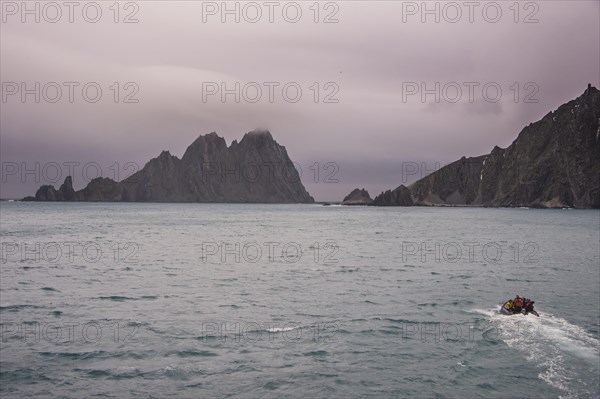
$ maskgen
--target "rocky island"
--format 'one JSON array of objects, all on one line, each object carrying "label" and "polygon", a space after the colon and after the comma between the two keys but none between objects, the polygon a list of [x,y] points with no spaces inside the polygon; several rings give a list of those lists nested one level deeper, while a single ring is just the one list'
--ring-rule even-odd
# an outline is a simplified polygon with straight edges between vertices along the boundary
[{"label": "rocky island", "polygon": [[235,203],[314,203],[313,199],[306,190],[285,148],[277,143],[269,131],[253,131],[244,135],[240,142],[233,141],[228,148],[224,139],[214,132],[197,138],[187,149],[181,159],[164,150],[157,158],[152,159],[138,172],[119,182],[101,177],[92,180],[84,189],[77,191],[73,189],[71,176],[67,177],[58,190],[50,185],[41,186],[33,197],[25,197],[29,201],[87,201],[162,202]]},{"label": "rocky island", "polygon": [[489,154],[468,158],[464,157],[426,176],[407,187],[401,186],[392,191],[386,191],[375,198],[372,205],[384,206],[437,205],[467,205],[497,207],[588,208],[600,208],[600,91],[589,84],[587,90],[579,97],[561,106],[538,121],[525,127],[511,145],[505,149],[496,147]]},{"label": "rocky island", "polygon": [[349,195],[347,195],[344,199],[342,203],[344,205],[358,205],[362,206],[369,205],[372,201],[372,200],[367,190],[355,188]]}]

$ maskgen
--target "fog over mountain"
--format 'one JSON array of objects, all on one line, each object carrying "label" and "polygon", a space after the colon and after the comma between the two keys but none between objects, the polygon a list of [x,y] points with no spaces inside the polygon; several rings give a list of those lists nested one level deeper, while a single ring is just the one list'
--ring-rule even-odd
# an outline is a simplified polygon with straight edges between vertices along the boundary
[{"label": "fog over mountain", "polygon": [[[311,9],[313,2],[297,2],[301,14],[297,21],[291,1],[281,3],[272,12],[260,1],[256,10],[231,1],[232,15],[221,9],[221,2],[139,2],[128,8],[121,2],[118,16],[108,3],[100,3],[101,19],[89,23],[94,10],[82,17],[82,7],[76,8],[69,23],[69,10],[62,6],[61,16],[40,4],[39,22],[21,9],[21,2],[3,2],[0,40],[2,92],[0,136],[2,167],[1,198],[19,198],[33,194],[41,184],[59,185],[71,173],[75,190],[83,189],[92,178],[101,175],[121,181],[165,149],[181,159],[187,146],[199,135],[217,131],[229,145],[245,131],[268,128],[299,168],[304,186],[317,201],[339,201],[355,187],[363,187],[374,195],[400,184],[409,185],[426,174],[459,158],[486,154],[496,145],[506,149],[521,129],[567,101],[579,96],[589,83],[600,88],[599,3],[594,1],[529,2],[515,9],[512,2],[498,2],[500,14],[485,1],[470,11],[458,1],[459,9],[451,9],[442,2],[428,2],[432,15],[419,8],[422,2],[330,2]],[[22,89],[36,91],[36,83],[41,84],[37,94],[23,94]],[[93,101],[97,87],[103,92],[97,102]],[[63,95],[54,103],[57,87]]]}]

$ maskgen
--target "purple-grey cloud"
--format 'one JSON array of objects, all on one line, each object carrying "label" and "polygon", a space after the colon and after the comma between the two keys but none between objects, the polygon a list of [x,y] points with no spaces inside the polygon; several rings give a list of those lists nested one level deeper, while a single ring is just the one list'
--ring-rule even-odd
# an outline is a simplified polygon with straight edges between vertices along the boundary
[{"label": "purple-grey cloud", "polygon": [[[511,2],[498,2],[504,14],[498,23],[487,22],[479,11],[492,2],[480,2],[471,24],[463,6],[463,19],[453,24],[443,18],[436,24],[431,14],[423,24],[420,14],[403,16],[403,9],[422,2],[387,2],[345,1],[321,10],[316,24],[310,2],[297,2],[304,14],[298,23],[288,23],[276,12],[274,23],[269,23],[263,6],[263,20],[256,23],[221,21],[220,15],[209,15],[204,23],[202,9],[212,2],[137,2],[136,24],[115,23],[108,3],[102,3],[103,17],[97,24],[88,23],[75,12],[75,22],[22,21],[5,4],[22,2],[2,2],[0,65],[4,96],[10,83],[79,82],[73,104],[66,100],[66,90],[58,103],[21,101],[16,93],[1,103],[0,150],[3,165],[72,162],[101,164],[105,175],[113,177],[110,165],[132,162],[141,165],[164,149],[180,156],[197,135],[216,131],[230,142],[257,127],[268,128],[303,170],[303,182],[317,200],[339,200],[355,186],[368,188],[373,195],[403,183],[402,163],[445,164],[463,155],[472,156],[489,152],[494,145],[508,146],[523,127],[583,92],[587,84],[600,85],[599,2],[563,1],[521,3],[517,24]],[[39,182],[3,175],[0,197],[19,197],[32,194]],[[339,167],[339,183],[316,182],[309,166],[317,162],[321,166],[334,161]],[[248,89],[237,103],[231,93],[223,103],[219,93],[202,98],[211,83]],[[81,99],[81,86],[94,81],[102,90],[102,99],[95,104]],[[410,83],[429,89],[440,86],[440,102],[430,92],[422,102],[421,93],[405,95]],[[302,88],[302,98],[293,104],[281,91],[286,82]],[[491,83],[501,88],[503,94],[495,104],[483,96],[482,87]],[[262,89],[262,100],[251,103],[256,85]],[[469,97],[468,82],[477,82],[472,101]],[[321,23],[333,11],[338,23]],[[277,82],[271,103],[268,82]],[[119,102],[114,103],[114,82],[118,82]],[[443,8],[447,2],[427,2],[428,6]],[[123,103],[128,94],[139,103]],[[536,18],[538,23],[523,23],[527,17]],[[85,180],[75,178],[76,187],[85,185]],[[121,9],[120,20],[132,10]],[[464,91],[457,99],[456,85]]]}]

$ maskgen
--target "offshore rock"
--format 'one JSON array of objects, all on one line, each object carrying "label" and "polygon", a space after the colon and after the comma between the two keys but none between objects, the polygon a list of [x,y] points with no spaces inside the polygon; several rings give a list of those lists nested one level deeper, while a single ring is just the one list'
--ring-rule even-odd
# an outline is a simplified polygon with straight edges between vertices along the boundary
[{"label": "offshore rock", "polygon": [[372,200],[367,190],[355,188],[349,195],[347,195],[344,199],[342,203],[344,205],[369,205],[372,201]]},{"label": "offshore rock", "polygon": [[94,179],[83,189],[77,192],[73,190],[71,176],[68,177],[58,191],[52,186],[43,186],[36,192],[35,199],[27,196],[26,200],[47,201],[117,201],[140,202],[201,202],[224,203],[313,203],[314,201],[302,184],[298,173],[289,157],[285,148],[277,143],[268,131],[254,131],[246,134],[238,144],[235,140],[228,148],[223,138],[214,133],[198,137],[187,149],[181,160],[164,150],[158,157],[151,160],[139,171],[120,182],[101,177]]}]

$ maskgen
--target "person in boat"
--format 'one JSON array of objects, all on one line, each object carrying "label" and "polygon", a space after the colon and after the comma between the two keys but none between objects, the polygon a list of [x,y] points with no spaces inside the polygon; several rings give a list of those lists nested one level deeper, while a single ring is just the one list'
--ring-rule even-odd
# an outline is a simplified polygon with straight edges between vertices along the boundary
[{"label": "person in boat", "polygon": [[533,313],[537,315],[537,312],[535,312],[533,307],[534,301],[533,301],[530,299],[524,298],[523,301],[522,312],[525,314],[529,313]]},{"label": "person in boat", "polygon": [[516,313],[521,313],[523,306],[523,298],[521,298],[517,295],[515,299],[513,301],[513,312]]},{"label": "person in boat", "polygon": [[524,315],[531,313],[537,316],[540,316],[533,308],[534,301],[525,297],[521,298],[518,294],[514,299],[509,300],[504,303],[501,309],[501,313],[509,315],[517,314],[521,313]]}]

